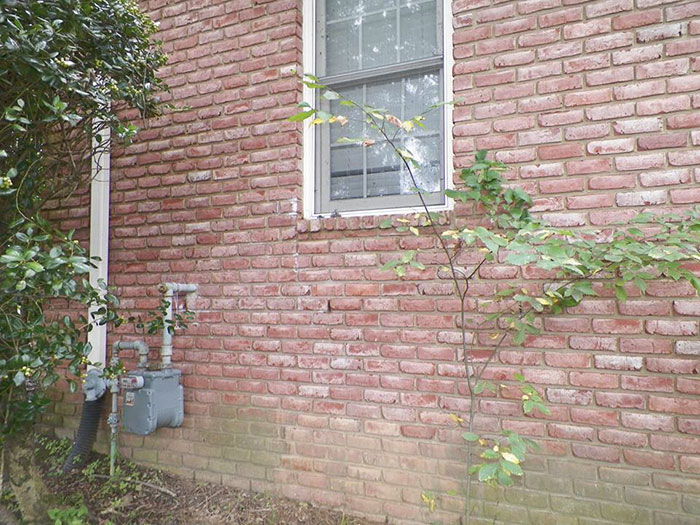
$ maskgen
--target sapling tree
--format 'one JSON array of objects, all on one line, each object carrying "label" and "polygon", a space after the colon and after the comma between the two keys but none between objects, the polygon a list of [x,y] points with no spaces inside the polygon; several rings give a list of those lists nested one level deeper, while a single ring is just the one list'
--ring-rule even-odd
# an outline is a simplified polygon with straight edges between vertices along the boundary
[{"label": "sapling tree", "polygon": [[[59,380],[65,367],[69,380],[78,378],[90,352],[84,336],[95,324],[114,321],[115,298],[103,285],[91,285],[86,276],[93,262],[72,232],[62,232],[44,218],[42,209],[47,200],[68,197],[77,188],[89,182],[91,159],[109,148],[111,140],[99,138],[107,127],[116,140],[128,140],[137,129],[120,118],[120,111],[135,107],[144,115],[153,114],[159,105],[157,94],[165,88],[155,74],[166,59],[158,44],[150,40],[157,28],[139,9],[134,0],[55,0],[37,1],[0,0],[0,446],[9,468],[11,484],[27,523],[45,523],[45,496],[28,438],[30,427],[47,404],[46,389]],[[91,309],[93,316],[81,315]]]},{"label": "sapling tree", "polygon": [[[307,74],[302,82],[317,93],[319,99],[335,101],[338,108],[347,108],[347,114],[332,114],[301,102],[299,112],[289,119],[295,121],[310,120],[310,125],[345,125],[353,114],[360,114],[367,136],[343,137],[339,140],[371,147],[378,141],[386,142],[401,161],[403,175],[409,179],[422,204],[422,209],[411,215],[386,219],[380,225],[408,235],[432,236],[441,255],[438,277],[451,281],[459,306],[456,323],[461,332],[461,344],[457,355],[461,357],[469,400],[469,411],[467,415],[451,414],[451,419],[465,430],[462,435],[467,447],[467,471],[480,481],[492,486],[511,486],[514,478],[524,475],[521,466],[528,448],[537,448],[535,442],[507,429],[498,435],[476,432],[475,421],[478,396],[499,394],[499,390],[518,388],[524,415],[549,414],[540,392],[517,373],[508,384],[495,384],[487,379],[489,366],[498,361],[501,348],[521,345],[541,331],[541,317],[562,314],[608,287],[619,301],[625,301],[630,290],[644,295],[648,282],[660,279],[685,280],[700,292],[700,278],[691,271],[686,263],[700,260],[700,213],[694,208],[681,215],[663,215],[644,212],[626,224],[603,231],[553,227],[529,211],[533,200],[524,190],[504,178],[505,164],[489,159],[485,151],[477,152],[473,164],[460,172],[457,187],[444,192],[457,203],[455,214],[433,212],[426,203],[416,175],[422,166],[399,138],[422,127],[429,113],[441,105],[436,105],[410,119],[402,120],[379,107],[360,104],[321,84],[318,78]],[[475,307],[470,287],[481,278],[481,270],[491,263],[536,268],[546,277],[535,283],[520,283],[496,288],[492,296],[478,299]],[[426,269],[421,250],[406,250],[397,258],[386,262],[381,268],[394,271],[399,278],[411,271]],[[466,484],[467,522],[471,513],[470,482]],[[434,498],[423,497],[430,507],[434,508]],[[474,462],[473,444],[481,447]]]}]

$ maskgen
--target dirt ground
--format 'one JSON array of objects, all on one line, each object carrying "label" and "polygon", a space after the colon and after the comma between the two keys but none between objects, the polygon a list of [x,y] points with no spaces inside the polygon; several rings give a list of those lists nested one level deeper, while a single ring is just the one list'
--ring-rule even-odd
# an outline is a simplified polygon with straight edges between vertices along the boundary
[{"label": "dirt ground", "polygon": [[341,512],[313,507],[308,504],[266,494],[261,494],[210,483],[198,483],[161,471],[142,467],[123,460],[118,463],[118,478],[109,480],[109,461],[107,457],[94,454],[83,471],[64,474],[58,472],[70,443],[43,438],[41,442],[44,449],[45,480],[57,497],[57,509],[83,509],[80,523],[100,525],[216,525],[225,524],[248,525],[297,524],[320,525],[369,525],[374,522],[345,515]]}]

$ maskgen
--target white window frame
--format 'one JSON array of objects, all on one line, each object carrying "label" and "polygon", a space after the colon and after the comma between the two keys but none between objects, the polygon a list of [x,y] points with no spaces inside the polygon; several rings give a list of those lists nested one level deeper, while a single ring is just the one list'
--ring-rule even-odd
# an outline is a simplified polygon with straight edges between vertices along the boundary
[{"label": "white window frame", "polygon": [[[316,141],[317,126],[309,126],[308,122],[303,122],[303,218],[327,217],[332,213],[319,213],[316,209],[315,189],[316,183]],[[450,0],[442,0],[443,26],[443,85],[442,101],[453,101],[453,84],[452,80],[453,58],[453,47],[452,43],[453,25]],[[303,64],[305,73],[316,74],[316,0],[303,0]],[[443,156],[442,160],[444,181],[444,189],[453,188],[453,175],[452,104],[445,104],[443,108]],[[378,209],[345,211],[339,213],[342,217],[415,213],[424,210],[415,206]],[[303,86],[303,100],[316,108],[315,90]],[[429,206],[432,211],[448,210],[452,208],[452,201],[443,195],[442,203]]]}]

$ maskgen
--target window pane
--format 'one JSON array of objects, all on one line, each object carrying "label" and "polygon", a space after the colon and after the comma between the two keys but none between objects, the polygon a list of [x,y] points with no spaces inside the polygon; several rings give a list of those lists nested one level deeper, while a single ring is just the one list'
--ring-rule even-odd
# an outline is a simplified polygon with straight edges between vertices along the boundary
[{"label": "window pane", "polygon": [[362,70],[399,63],[404,63],[423,58],[442,55],[441,44],[437,34],[438,16],[436,0],[339,0],[318,0],[325,3],[319,23],[326,27],[318,27],[320,34],[325,34],[325,41],[318,48],[319,71],[323,76]]},{"label": "window pane", "polygon": [[351,21],[342,21],[329,24],[327,28],[326,45],[326,63],[325,74],[334,74],[338,73],[358,70],[360,65],[359,40],[359,26]]},{"label": "window pane", "polygon": [[[330,113],[334,115],[347,117],[348,121],[344,126],[337,124],[330,125],[330,136],[331,144],[335,144],[342,137],[354,139],[359,139],[364,137],[364,125],[363,127],[364,118],[362,112],[357,108],[353,106],[345,106],[340,104],[338,100],[333,100],[330,105]],[[346,89],[342,90],[342,94],[348,99],[362,104],[363,96],[363,90],[361,86],[356,88]]]},{"label": "window pane", "polygon": [[401,193],[401,176],[399,160],[392,148],[385,142],[378,142],[367,149],[367,162],[368,196],[394,195]]},{"label": "window pane", "polygon": [[404,141],[404,148],[409,151],[419,164],[420,168],[414,169],[415,187],[413,182],[408,175],[402,182],[401,194],[413,193],[412,188],[416,187],[424,191],[431,192],[440,191],[442,172],[441,160],[442,142],[440,136],[435,135],[428,137],[413,137],[409,138]]},{"label": "window pane", "polygon": [[328,20],[336,20],[343,17],[356,16],[361,13],[361,2],[358,0],[326,0],[326,16]]},{"label": "window pane", "polygon": [[366,89],[366,104],[378,108],[384,109],[390,113],[399,117],[401,116],[402,97],[400,80],[369,84]]},{"label": "window pane", "polygon": [[[405,101],[403,119],[409,119],[424,113],[431,106],[439,103],[442,90],[440,80],[440,75],[437,73],[430,73],[430,74],[408,77],[404,80],[404,91]],[[423,123],[424,127],[416,129],[415,135],[421,135],[440,132],[442,127],[441,116],[441,110],[437,108],[426,113]]]},{"label": "window pane", "polygon": [[407,6],[401,9],[400,27],[401,31],[400,48],[400,61],[405,62],[418,59],[440,55],[441,51],[438,42],[437,33],[436,6],[434,1],[424,3],[408,2]]},{"label": "window pane", "polygon": [[362,68],[366,69],[396,63],[398,60],[396,38],[397,26],[396,13],[395,9],[389,9],[377,14],[371,15],[363,18],[362,25]]},{"label": "window pane", "polygon": [[[440,26],[442,0],[316,0],[318,7],[317,71],[323,83],[355,102],[381,109],[403,121],[423,113],[442,98],[442,70],[437,61],[413,63],[422,59],[442,56]],[[344,126],[334,124],[317,128],[318,166],[316,196],[320,212],[366,210],[417,204],[414,187],[431,192],[430,202],[437,204],[444,186],[442,109],[436,109],[425,115],[424,126],[416,127],[408,136],[402,131],[395,134],[397,122],[391,119],[383,123],[385,130],[397,146],[410,151],[420,165],[411,169],[414,180],[402,161],[381,134],[372,128],[361,111],[334,101],[319,99],[318,103],[323,110],[349,119]],[[369,139],[374,143],[367,146],[337,142],[342,138]],[[370,70],[390,65],[382,76]],[[426,72],[425,67],[435,68]]]},{"label": "window pane", "polygon": [[363,147],[351,145],[331,146],[330,200],[338,200],[363,197],[364,170],[363,169]]},{"label": "window pane", "polygon": [[[331,125],[331,149],[331,186],[330,201],[354,198],[413,194],[415,185],[400,159],[379,132],[362,124],[362,115],[334,101],[331,105],[331,113],[347,115],[351,119],[347,126]],[[441,88],[439,73],[435,72],[355,87],[345,93],[348,98],[384,109],[402,120],[413,117],[422,112],[429,106],[438,102]],[[436,110],[426,115],[425,128],[418,128],[409,135],[400,133],[396,145],[408,150],[421,166],[413,169],[417,187],[428,192],[441,191],[442,161],[441,112]],[[354,145],[338,144],[337,140],[341,137],[374,139],[376,143],[366,148]],[[390,136],[395,129],[391,124],[386,125]]]}]

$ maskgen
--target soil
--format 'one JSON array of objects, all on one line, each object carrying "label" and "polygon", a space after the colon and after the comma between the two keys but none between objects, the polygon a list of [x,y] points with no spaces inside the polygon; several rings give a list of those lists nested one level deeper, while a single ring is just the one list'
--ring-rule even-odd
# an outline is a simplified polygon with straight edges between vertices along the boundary
[{"label": "soil", "polygon": [[109,458],[96,454],[92,455],[84,469],[67,474],[59,473],[70,443],[42,438],[41,443],[44,449],[45,480],[57,497],[57,508],[73,508],[86,507],[88,516],[84,522],[93,525],[219,525],[225,524],[248,525],[297,524],[320,525],[369,525],[374,522],[346,515],[341,512],[314,507],[309,504],[271,495],[251,492],[211,483],[198,483],[166,472],[137,465],[121,459],[118,463],[118,477],[114,480],[109,479]]}]

